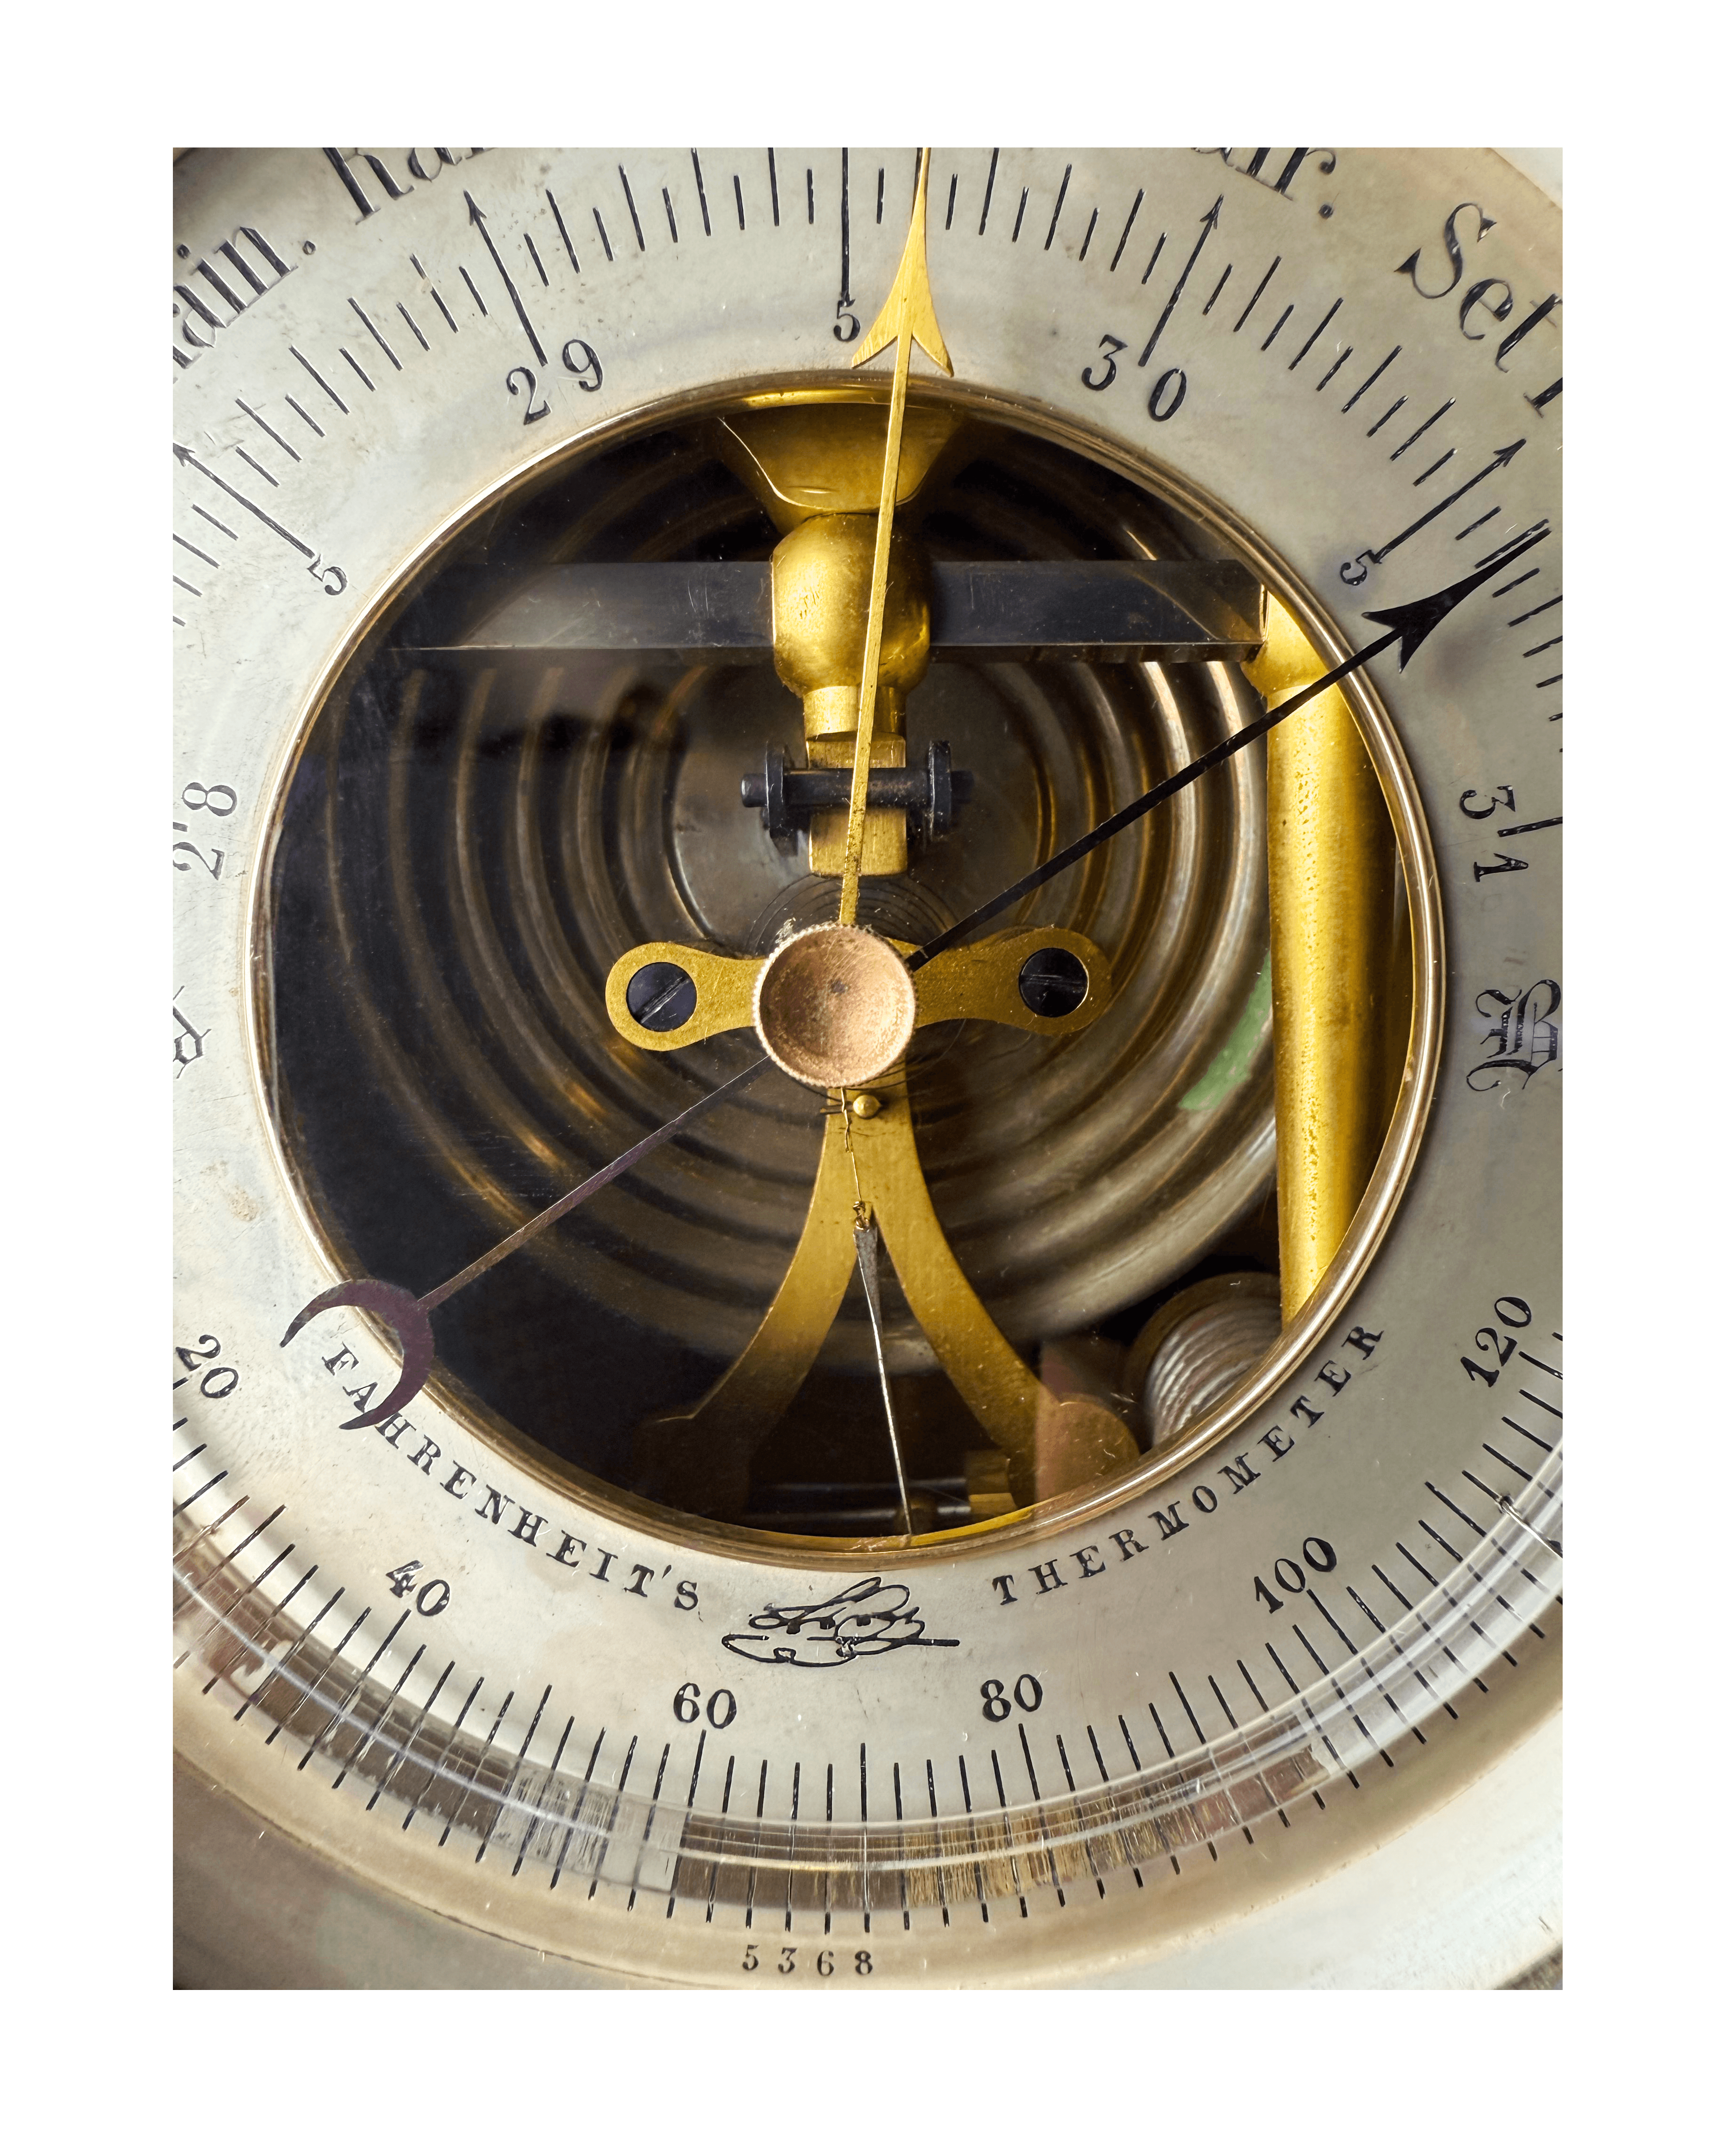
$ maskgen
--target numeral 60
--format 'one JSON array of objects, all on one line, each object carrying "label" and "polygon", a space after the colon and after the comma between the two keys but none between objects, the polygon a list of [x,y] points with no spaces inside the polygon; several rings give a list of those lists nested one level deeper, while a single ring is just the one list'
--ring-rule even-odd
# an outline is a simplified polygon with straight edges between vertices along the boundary
[{"label": "numeral 60", "polygon": [[697,1682],[690,1682],[679,1687],[672,1703],[675,1719],[688,1725],[698,1720],[702,1709],[710,1726],[719,1730],[728,1727],[736,1717],[739,1708],[734,1693],[727,1689],[719,1689],[704,1699]]}]

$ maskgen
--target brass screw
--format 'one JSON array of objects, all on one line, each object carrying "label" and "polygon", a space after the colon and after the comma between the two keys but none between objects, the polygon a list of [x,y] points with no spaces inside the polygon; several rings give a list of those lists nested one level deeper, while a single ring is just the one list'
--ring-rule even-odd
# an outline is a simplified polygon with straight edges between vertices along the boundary
[{"label": "brass screw", "polygon": [[881,1110],[882,1101],[873,1093],[865,1092],[857,1095],[850,1103],[851,1110],[856,1117],[865,1119],[872,1117]]}]

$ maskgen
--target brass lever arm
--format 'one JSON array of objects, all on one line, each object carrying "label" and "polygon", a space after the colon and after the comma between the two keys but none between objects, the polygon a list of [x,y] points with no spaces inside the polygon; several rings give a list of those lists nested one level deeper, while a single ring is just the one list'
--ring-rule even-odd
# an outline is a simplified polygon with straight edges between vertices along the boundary
[{"label": "brass lever arm", "polygon": [[[1110,1003],[1111,990],[1108,961],[1097,945],[1078,932],[1054,927],[1012,930],[940,955],[915,973],[917,1027],[956,1019],[980,1019],[1052,1037],[1093,1024]],[[727,956],[667,941],[639,944],[616,961],[605,981],[605,1004],[619,1035],[646,1051],[672,1051],[728,1030],[752,1026],[754,989],[764,960]],[[684,973],[693,984],[697,1004],[687,1020],[673,1030],[653,1030],[639,1022],[628,1006],[628,989],[635,975],[651,966],[667,966]],[[1087,986],[1082,998],[1061,1015],[1040,1015],[1028,1007],[1020,992],[1019,977],[1029,959],[1043,950],[1071,953],[1085,970]],[[892,945],[903,957],[912,954],[916,946],[898,941]]]}]

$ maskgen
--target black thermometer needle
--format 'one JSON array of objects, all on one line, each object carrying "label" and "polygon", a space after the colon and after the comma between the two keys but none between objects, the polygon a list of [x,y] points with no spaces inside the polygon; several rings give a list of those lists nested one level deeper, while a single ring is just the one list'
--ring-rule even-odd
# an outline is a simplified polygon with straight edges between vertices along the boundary
[{"label": "black thermometer needle", "polygon": [[1401,671],[1439,623],[1478,587],[1548,535],[1547,528],[1505,548],[1482,568],[1437,593],[1385,611],[1364,612],[1365,620],[1392,626],[1386,633],[1277,707],[1269,710],[1179,771],[1156,785],[915,952],[906,961],[912,972],[1087,856],[1127,827],[1257,740],[1315,697],[1334,687],[1393,644],[1399,644]]}]

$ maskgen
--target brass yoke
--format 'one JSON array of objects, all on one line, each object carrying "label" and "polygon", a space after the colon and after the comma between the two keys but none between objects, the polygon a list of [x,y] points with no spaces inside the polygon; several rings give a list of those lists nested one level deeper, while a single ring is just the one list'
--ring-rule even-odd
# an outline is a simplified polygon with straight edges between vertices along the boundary
[{"label": "brass yoke", "polygon": [[[808,765],[849,769],[853,757],[886,433],[885,402],[867,397],[755,410],[717,423],[713,434],[722,455],[756,494],[783,536],[771,558],[774,665],[781,681],[802,699]],[[930,615],[926,557],[920,545],[902,529],[893,535],[870,748],[874,768],[906,766],[905,702],[929,664]],[[906,414],[896,503],[913,504],[960,430],[959,420],[943,410],[917,406]],[[873,877],[904,874],[909,866],[906,816],[902,808],[869,809],[861,872]],[[809,868],[819,876],[843,874],[847,808],[816,811],[809,830]]]}]

